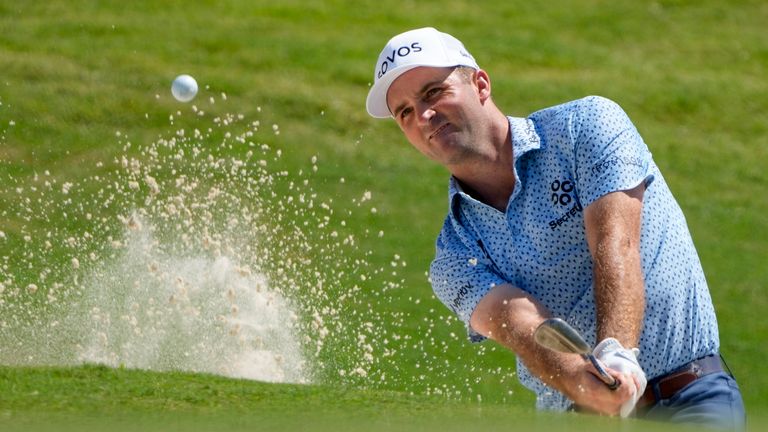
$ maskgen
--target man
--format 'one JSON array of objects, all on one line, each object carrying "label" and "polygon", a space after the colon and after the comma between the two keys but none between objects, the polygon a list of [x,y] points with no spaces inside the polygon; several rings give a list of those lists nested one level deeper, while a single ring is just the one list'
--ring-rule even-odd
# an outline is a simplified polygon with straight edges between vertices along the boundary
[{"label": "man", "polygon": [[[527,118],[506,117],[491,99],[491,81],[460,41],[433,28],[421,28],[392,37],[379,56],[367,102],[368,113],[377,118],[393,117],[412,146],[450,171],[450,204],[429,275],[436,294],[466,325],[473,341],[489,338],[516,352],[520,382],[537,393],[537,407],[557,410],[576,409],[604,414],[642,417],[738,428],[744,425],[744,407],[736,381],[721,367],[717,322],[703,272],[683,216],[635,127],[616,104],[604,98],[590,97],[538,111]],[[613,391],[596,377],[596,370],[578,355],[557,353],[536,345],[533,330],[548,317],[562,317],[581,332],[595,348],[594,353],[620,385]]]}]

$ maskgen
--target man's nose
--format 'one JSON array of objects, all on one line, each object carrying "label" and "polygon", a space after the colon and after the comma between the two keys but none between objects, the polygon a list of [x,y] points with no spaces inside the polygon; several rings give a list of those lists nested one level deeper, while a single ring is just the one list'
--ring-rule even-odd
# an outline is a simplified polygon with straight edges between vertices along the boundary
[{"label": "man's nose", "polygon": [[419,107],[419,114],[418,118],[420,123],[425,124],[429,124],[436,114],[436,112],[433,106],[425,104],[423,107]]}]

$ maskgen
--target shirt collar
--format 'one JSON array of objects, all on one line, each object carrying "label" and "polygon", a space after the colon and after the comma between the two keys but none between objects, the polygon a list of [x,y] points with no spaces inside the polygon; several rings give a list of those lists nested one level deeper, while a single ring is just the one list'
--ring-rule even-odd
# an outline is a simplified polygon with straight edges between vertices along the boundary
[{"label": "shirt collar", "polygon": [[[513,149],[513,163],[516,167],[517,162],[523,155],[532,150],[536,150],[541,148],[541,141],[540,137],[536,131],[534,122],[530,118],[507,117],[509,122]],[[449,204],[453,207],[456,199],[460,193],[465,193],[459,182],[455,177],[451,176],[449,182]]]}]

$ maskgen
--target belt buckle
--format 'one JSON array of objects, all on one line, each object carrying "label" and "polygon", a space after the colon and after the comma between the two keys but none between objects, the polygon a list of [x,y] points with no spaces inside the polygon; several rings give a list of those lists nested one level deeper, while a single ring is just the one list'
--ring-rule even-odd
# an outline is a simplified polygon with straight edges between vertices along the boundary
[{"label": "belt buckle", "polygon": [[689,365],[689,371],[694,374],[697,378],[701,377],[701,376],[703,369],[698,360],[693,360]]},{"label": "belt buckle", "polygon": [[667,399],[673,396],[687,385],[713,371],[711,367],[707,365],[709,356],[703,358],[694,360],[672,372],[667,375],[649,381],[645,392],[637,404],[638,412],[649,407],[663,399]]}]

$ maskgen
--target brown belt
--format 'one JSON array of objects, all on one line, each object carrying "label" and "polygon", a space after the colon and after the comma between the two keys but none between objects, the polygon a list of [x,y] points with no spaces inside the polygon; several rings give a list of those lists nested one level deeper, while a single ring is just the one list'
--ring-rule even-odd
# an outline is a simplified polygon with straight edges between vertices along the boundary
[{"label": "brown belt", "polygon": [[702,377],[709,374],[723,371],[719,355],[713,354],[693,361],[665,375],[653,379],[648,382],[646,389],[636,405],[637,409],[649,408],[661,400],[670,398],[689,384]]}]

